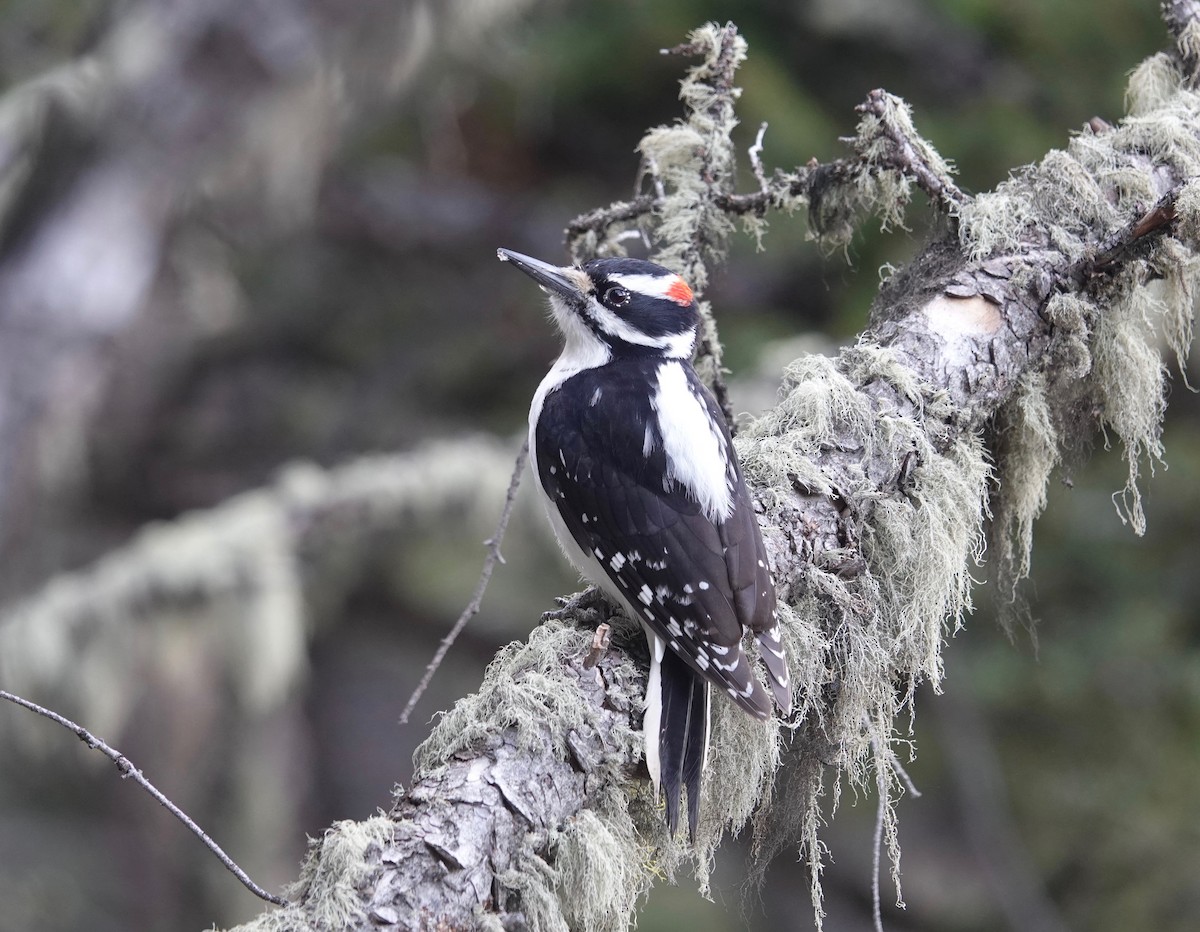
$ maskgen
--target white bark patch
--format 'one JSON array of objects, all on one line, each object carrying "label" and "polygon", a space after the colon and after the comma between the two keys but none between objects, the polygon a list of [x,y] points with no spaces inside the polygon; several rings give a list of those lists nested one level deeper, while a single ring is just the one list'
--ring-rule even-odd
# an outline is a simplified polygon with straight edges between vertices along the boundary
[{"label": "white bark patch", "polygon": [[711,420],[706,407],[690,385],[682,362],[666,362],[658,368],[656,391],[651,401],[657,415],[667,461],[667,474],[682,485],[699,504],[709,520],[720,523],[727,519],[732,511],[733,498],[724,443],[717,427]]},{"label": "white bark patch", "polygon": [[945,295],[939,295],[926,304],[923,310],[930,330],[944,341],[946,349],[944,353],[951,365],[962,366],[971,363],[977,356],[980,342],[988,340],[995,336],[1002,327],[1003,319],[997,306],[981,296],[962,298]]}]

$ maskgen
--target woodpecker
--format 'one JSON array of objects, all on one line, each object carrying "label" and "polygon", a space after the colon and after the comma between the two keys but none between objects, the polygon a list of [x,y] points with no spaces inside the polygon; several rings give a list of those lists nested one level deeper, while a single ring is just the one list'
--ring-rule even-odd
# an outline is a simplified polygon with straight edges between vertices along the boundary
[{"label": "woodpecker", "polygon": [[714,686],[756,719],[767,720],[773,705],[743,649],[744,634],[754,633],[776,703],[786,715],[791,705],[789,673],[779,631],[774,585],[756,518],[721,410],[691,365],[700,320],[692,290],[680,276],[650,261],[627,258],[594,259],[578,267],[560,267],[502,248],[497,255],[530,276],[546,293],[565,347],[533,396],[529,417],[531,462],[555,536],[572,564],[644,629],[651,655],[644,717],[645,757],[656,794],[665,789],[667,825],[673,836],[678,829],[681,789],[687,790],[689,836],[694,840],[699,810],[701,777],[707,761],[710,726],[710,691]]}]

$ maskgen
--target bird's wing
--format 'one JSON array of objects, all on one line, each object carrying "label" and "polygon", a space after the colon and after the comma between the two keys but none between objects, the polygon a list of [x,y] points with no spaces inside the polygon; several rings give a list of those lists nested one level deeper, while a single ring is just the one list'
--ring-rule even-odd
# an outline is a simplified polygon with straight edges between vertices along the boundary
[{"label": "bird's wing", "polygon": [[594,558],[605,578],[592,580],[636,610],[638,618],[701,676],[725,691],[739,706],[760,719],[769,716],[772,701],[759,682],[741,646],[744,618],[757,620],[767,603],[774,612],[773,593],[752,506],[738,475],[732,512],[724,522],[714,523],[679,482],[665,479],[667,466],[660,439],[646,434],[652,423],[644,411],[622,411],[620,406],[640,404],[646,392],[616,393],[610,372],[603,389],[617,397],[595,399],[596,383],[588,372],[567,380],[546,398],[534,435],[539,479],[577,545]]}]

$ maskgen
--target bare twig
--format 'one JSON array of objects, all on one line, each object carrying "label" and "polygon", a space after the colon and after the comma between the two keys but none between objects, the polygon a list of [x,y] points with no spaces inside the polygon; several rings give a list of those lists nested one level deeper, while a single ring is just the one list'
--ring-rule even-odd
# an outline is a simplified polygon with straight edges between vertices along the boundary
[{"label": "bare twig", "polygon": [[763,142],[768,123],[764,121],[760,126],[754,143],[748,150],[748,154],[755,177],[759,185],[759,192],[765,195],[769,189],[762,162]]},{"label": "bare twig", "polygon": [[480,609],[483,598],[497,563],[504,563],[500,546],[513,510],[517,492],[528,455],[529,443],[527,438],[517,455],[507,492],[504,506],[493,536],[484,543],[488,550],[477,586],[471,600],[448,633],[441,641],[437,650],[409,699],[399,718],[399,724],[407,724],[411,714],[419,700],[428,687],[450,648],[470,620]]},{"label": "bare twig", "polygon": [[198,837],[242,884],[259,898],[280,906],[288,905],[286,900],[261,888],[187,815],[148,780],[126,757],[82,726],[51,710],[4,690],[0,690],[0,698],[11,702],[45,717],[75,733],[89,748],[98,750],[114,762],[123,777],[131,777],[165,808]]},{"label": "bare twig", "polygon": [[660,202],[666,198],[666,189],[656,160],[651,156],[647,155],[644,160],[645,162],[645,173],[650,178],[655,194],[656,201]]},{"label": "bare twig", "polygon": [[583,665],[585,669],[591,669],[595,667],[609,647],[611,642],[611,626],[607,623],[602,623],[596,629],[591,647]]},{"label": "bare twig", "polygon": [[[855,164],[852,160],[840,159],[827,163],[811,162],[790,172],[776,171],[773,177],[764,180],[765,186],[757,191],[743,194],[718,192],[713,195],[713,203],[721,210],[733,216],[742,216],[748,214],[765,215],[768,210],[781,207],[785,203],[811,199],[812,192],[850,174]],[[590,232],[600,239],[605,237],[611,227],[651,214],[662,206],[662,197],[645,194],[628,201],[619,201],[577,216],[565,228],[565,237],[575,259],[583,258],[575,252],[579,241]]]},{"label": "bare twig", "polygon": [[909,794],[916,798],[920,798],[922,794],[915,785],[910,776],[900,762],[894,752],[889,750],[891,765],[897,774],[902,780]]},{"label": "bare twig", "polygon": [[[888,766],[901,778],[909,792],[916,798],[922,796],[892,749],[881,744],[876,737],[872,736],[870,742],[876,761],[876,779],[878,799],[873,845],[872,890],[873,918],[876,932],[883,932],[881,905],[881,891],[880,870],[882,845],[886,822],[889,796],[887,772],[880,761],[881,756],[886,758]],[[868,724],[864,717],[864,728]]]},{"label": "bare twig", "polygon": [[872,893],[873,920],[876,932],[884,932],[883,927],[881,909],[881,889],[880,872],[882,841],[886,819],[887,797],[885,790],[885,779],[881,770],[878,779],[878,799],[873,844]]}]

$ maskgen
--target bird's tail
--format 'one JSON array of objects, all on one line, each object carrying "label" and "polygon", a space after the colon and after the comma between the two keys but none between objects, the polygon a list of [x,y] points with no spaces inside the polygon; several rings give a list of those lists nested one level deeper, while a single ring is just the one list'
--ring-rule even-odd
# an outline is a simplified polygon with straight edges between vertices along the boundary
[{"label": "bird's tail", "polygon": [[[689,840],[694,842],[698,820],[702,776],[708,752],[710,724],[710,688],[707,681],[699,677],[670,649],[662,655],[659,679],[661,706],[658,735],[658,754],[662,785],[665,791],[668,829],[673,836],[678,828],[681,791],[686,787],[687,799]],[[648,733],[647,742],[655,739]]]}]

